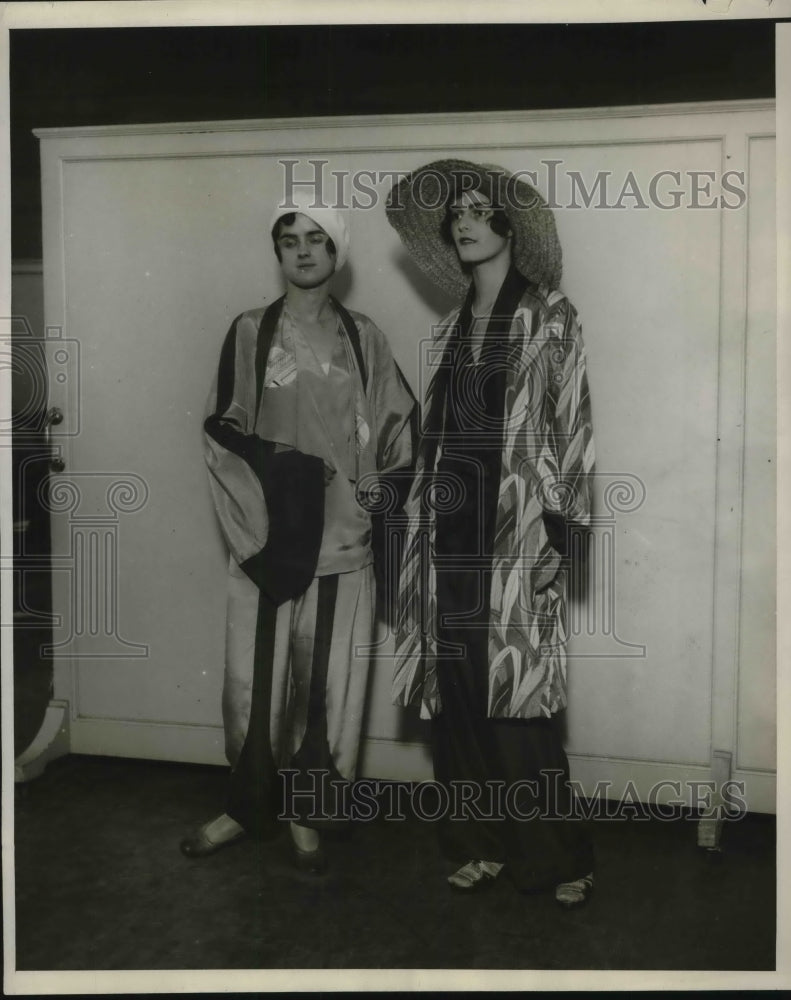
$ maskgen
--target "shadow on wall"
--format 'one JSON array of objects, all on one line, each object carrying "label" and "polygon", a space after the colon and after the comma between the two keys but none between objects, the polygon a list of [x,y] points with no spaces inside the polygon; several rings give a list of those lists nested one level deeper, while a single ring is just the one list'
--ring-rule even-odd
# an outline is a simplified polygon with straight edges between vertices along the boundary
[{"label": "shadow on wall", "polygon": [[41,726],[51,694],[53,675],[52,658],[42,651],[52,642],[51,617],[52,613],[49,515],[43,502],[48,484],[50,451],[45,432],[48,392],[46,360],[42,339],[43,326],[42,279],[40,266],[29,265],[14,274],[12,289],[12,340],[6,347],[12,375],[12,465],[13,528],[14,720],[14,749],[16,758],[31,744]]},{"label": "shadow on wall", "polygon": [[392,259],[391,265],[394,269],[402,272],[411,289],[426,307],[438,320],[445,316],[452,308],[459,304],[453,297],[436,286],[420,269],[404,248],[400,247]]}]

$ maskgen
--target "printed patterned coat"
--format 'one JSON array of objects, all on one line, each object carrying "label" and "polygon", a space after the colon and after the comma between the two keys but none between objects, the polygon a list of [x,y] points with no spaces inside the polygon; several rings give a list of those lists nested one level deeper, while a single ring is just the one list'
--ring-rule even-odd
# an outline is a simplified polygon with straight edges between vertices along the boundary
[{"label": "printed patterned coat", "polygon": [[[566,563],[548,535],[562,548],[555,528],[590,524],[594,454],[584,348],[575,308],[561,292],[530,286],[520,297],[506,338],[517,362],[505,374],[503,442],[493,547],[489,621],[489,691],[487,711],[490,717],[527,718],[551,715],[566,706]],[[399,588],[394,697],[396,705],[420,704],[422,718],[442,711],[436,677],[437,614],[435,554],[436,510],[444,490],[435,473],[443,442],[435,445],[438,427],[430,427],[434,392],[443,392],[440,366],[462,310],[456,308],[440,325],[426,357],[427,383],[423,427],[414,484],[405,508],[409,518]]]}]

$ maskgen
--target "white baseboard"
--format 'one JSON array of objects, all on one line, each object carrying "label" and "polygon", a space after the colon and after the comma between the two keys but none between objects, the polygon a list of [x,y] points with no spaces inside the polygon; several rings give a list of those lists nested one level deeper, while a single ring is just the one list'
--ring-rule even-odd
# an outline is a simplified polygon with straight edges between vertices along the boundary
[{"label": "white baseboard", "polygon": [[[70,752],[218,765],[225,765],[223,730],[218,726],[207,726],[79,718],[71,722]],[[633,801],[693,807],[700,787],[713,779],[711,769],[705,765],[674,762],[659,762],[569,754],[571,775],[586,795],[617,800],[625,798]],[[360,777],[405,781],[430,781],[434,777],[428,745],[420,743],[370,737],[363,740],[358,772]],[[736,771],[732,779],[745,784],[743,798],[749,811],[775,813],[775,773]]]},{"label": "white baseboard", "polygon": [[[577,782],[586,796],[620,801],[624,799],[637,802],[700,808],[705,802],[712,778],[712,770],[704,765],[673,762],[658,762],[569,754],[571,779]],[[392,740],[368,739],[363,742],[359,774],[364,777],[409,781],[429,781],[434,779],[429,747],[420,743],[400,743]],[[772,772],[735,772],[732,776],[733,781],[743,785],[744,792],[738,789],[739,797],[744,800],[749,811],[765,813],[776,813],[775,795],[776,777]]]},{"label": "white baseboard", "polygon": [[416,742],[404,742],[370,737],[363,739],[358,767],[359,777],[399,781],[433,781],[433,767],[429,748],[427,744]]},{"label": "white baseboard", "polygon": [[[661,805],[676,805],[695,809],[703,807],[707,799],[707,791],[713,782],[713,773],[710,766],[675,762],[661,762],[569,754],[571,778],[579,783],[587,796],[598,796],[618,800],[624,799]],[[744,785],[734,786],[733,805],[743,801],[748,811],[770,813],[776,812],[775,795],[776,775],[772,772],[734,772],[731,780]]]},{"label": "white baseboard", "polygon": [[732,779],[737,782],[743,782],[746,791],[745,797],[749,811],[763,813],[777,814],[777,785],[776,772],[770,771],[742,771],[737,769],[733,772]]},{"label": "white baseboard", "polygon": [[227,765],[224,749],[224,734],[221,726],[209,726],[78,717],[71,723],[71,753],[114,756],[203,764]]}]

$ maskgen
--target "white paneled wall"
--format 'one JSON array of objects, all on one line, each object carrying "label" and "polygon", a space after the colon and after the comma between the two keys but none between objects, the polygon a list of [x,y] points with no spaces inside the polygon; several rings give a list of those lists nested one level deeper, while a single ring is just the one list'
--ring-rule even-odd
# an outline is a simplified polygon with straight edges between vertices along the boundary
[{"label": "white paneled wall", "polygon": [[[579,308],[587,347],[598,460],[596,533],[588,595],[572,616],[568,741],[573,773],[588,785],[611,780],[616,795],[631,781],[645,798],[659,780],[706,780],[713,750],[730,753],[752,809],[774,809],[774,106],[742,103],[519,114],[235,123],[42,131],[46,323],[63,330],[51,343],[51,397],[68,415],[60,429],[66,463],[54,512],[56,598],[64,623],[57,633],[56,697],[68,701],[74,751],[223,762],[220,720],[226,557],[211,508],[200,444],[204,400],[225,331],[235,314],[280,295],[278,271],[266,229],[270,210],[283,185],[283,159],[297,160],[297,177],[311,176],[310,159],[326,159],[325,173],[365,169],[379,203],[351,213],[352,263],[336,287],[347,305],[372,315],[388,335],[399,364],[420,394],[419,345],[450,302],[418,275],[384,217],[385,173],[408,170],[447,154],[535,171],[538,188],[557,199],[556,217],[564,249],[564,289]],[[389,704],[391,663],[386,642],[374,665],[362,770],[373,777],[425,778],[431,775],[426,726]],[[709,207],[724,170],[744,171],[747,202],[739,208]],[[597,175],[606,186],[584,208],[573,175],[590,190]]]}]

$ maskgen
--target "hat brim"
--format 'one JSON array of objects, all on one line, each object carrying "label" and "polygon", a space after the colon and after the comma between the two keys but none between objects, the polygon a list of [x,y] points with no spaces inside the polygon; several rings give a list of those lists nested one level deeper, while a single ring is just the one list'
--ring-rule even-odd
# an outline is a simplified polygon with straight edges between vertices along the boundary
[{"label": "hat brim", "polygon": [[562,253],[553,214],[540,194],[529,183],[497,166],[477,164],[459,159],[445,159],[431,162],[404,177],[391,189],[386,205],[386,217],[400,237],[405,247],[422,271],[437,285],[459,299],[467,293],[471,277],[463,270],[455,249],[442,238],[441,227],[450,194],[459,190],[484,189],[504,210],[514,234],[512,256],[514,266],[530,281],[553,289],[559,286],[562,273]]}]

